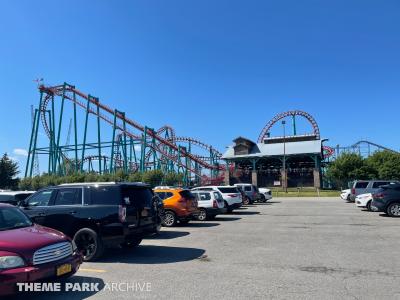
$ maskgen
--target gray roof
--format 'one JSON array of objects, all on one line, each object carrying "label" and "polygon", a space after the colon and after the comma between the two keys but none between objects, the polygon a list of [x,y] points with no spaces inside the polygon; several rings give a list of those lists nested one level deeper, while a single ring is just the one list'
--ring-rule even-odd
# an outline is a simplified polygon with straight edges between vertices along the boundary
[{"label": "gray roof", "polygon": [[[282,156],[284,153],[284,143],[270,143],[272,144],[257,143],[251,150],[250,154],[246,155],[234,155],[234,150],[233,146],[229,146],[227,150],[222,157],[224,159],[240,158],[253,157],[276,156]],[[322,146],[321,140],[311,140],[313,141],[290,142],[286,142],[286,155],[312,154],[321,154]]]}]

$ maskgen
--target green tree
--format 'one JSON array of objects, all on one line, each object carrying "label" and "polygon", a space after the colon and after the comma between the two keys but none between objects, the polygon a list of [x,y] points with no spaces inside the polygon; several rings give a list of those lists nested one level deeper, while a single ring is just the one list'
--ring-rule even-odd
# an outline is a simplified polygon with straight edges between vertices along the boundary
[{"label": "green tree", "polygon": [[172,172],[174,173],[169,173],[164,176],[164,181],[165,185],[170,186],[175,186],[181,184],[183,180],[183,174],[181,173],[176,173]]},{"label": "green tree", "polygon": [[366,164],[371,168],[375,170],[375,179],[383,179],[400,180],[400,154],[390,151],[385,150],[383,151],[379,151],[370,156],[366,160]]},{"label": "green tree", "polygon": [[7,154],[8,153],[5,153],[0,160],[0,189],[13,189],[17,188],[19,180],[19,179],[15,177],[17,176],[19,172],[18,167],[18,163],[11,160]]},{"label": "green tree", "polygon": [[335,186],[340,187],[347,187],[347,182],[358,179],[369,179],[374,176],[375,170],[370,166],[365,163],[363,158],[359,155],[354,153],[342,153],[336,160],[329,164],[327,171],[327,176],[332,182]]},{"label": "green tree", "polygon": [[154,187],[161,184],[164,176],[163,172],[160,170],[151,170],[143,173],[142,180],[144,182]]}]

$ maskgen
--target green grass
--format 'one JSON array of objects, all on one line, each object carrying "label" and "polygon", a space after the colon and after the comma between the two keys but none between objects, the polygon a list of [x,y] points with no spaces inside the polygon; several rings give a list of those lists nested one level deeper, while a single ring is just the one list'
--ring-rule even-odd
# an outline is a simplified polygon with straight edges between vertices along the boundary
[{"label": "green grass", "polygon": [[[286,193],[283,189],[279,187],[280,188],[271,188],[273,197],[318,197],[318,191],[314,188],[299,188],[301,189],[293,188],[288,188],[288,192]],[[320,190],[319,192],[319,196],[322,197],[339,197],[340,193],[340,191],[334,190]]]}]

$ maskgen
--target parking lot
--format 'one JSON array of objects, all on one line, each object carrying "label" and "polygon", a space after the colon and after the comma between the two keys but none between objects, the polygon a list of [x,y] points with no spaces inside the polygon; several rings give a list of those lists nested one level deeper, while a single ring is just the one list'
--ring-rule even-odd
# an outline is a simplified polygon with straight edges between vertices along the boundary
[{"label": "parking lot", "polygon": [[[37,294],[37,299],[71,298],[78,299],[124,299],[139,298],[176,299],[211,298],[271,299],[400,299],[400,261],[398,257],[399,219],[386,217],[380,214],[360,210],[352,203],[346,203],[338,198],[274,198],[271,202],[244,207],[229,215],[220,216],[212,221],[191,223],[187,225],[163,230],[160,236],[144,240],[141,246],[133,250],[111,250],[97,262],[83,264],[79,273],[68,281],[73,282],[87,282],[96,283],[101,287],[115,283],[137,284],[136,291],[112,291]],[[139,290],[146,283],[146,289]]]}]

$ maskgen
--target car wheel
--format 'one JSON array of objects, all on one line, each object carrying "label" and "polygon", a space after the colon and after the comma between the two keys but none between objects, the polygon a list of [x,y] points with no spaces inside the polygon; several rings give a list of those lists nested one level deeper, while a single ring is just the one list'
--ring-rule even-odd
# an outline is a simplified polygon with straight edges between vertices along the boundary
[{"label": "car wheel", "polygon": [[266,197],[264,196],[266,195],[261,194],[260,197],[260,201],[264,203],[268,202],[267,201]]},{"label": "car wheel", "polygon": [[346,199],[348,201],[346,202],[351,202],[351,199],[349,194]]},{"label": "car wheel", "polygon": [[249,205],[250,204],[250,200],[249,197],[245,197],[243,201],[244,206],[245,205]]},{"label": "car wheel", "polygon": [[94,230],[87,228],[85,228],[78,231],[75,235],[73,239],[78,249],[83,255],[84,261],[92,261],[97,259],[103,254],[104,250],[104,246],[102,241],[98,234]]},{"label": "car wheel", "polygon": [[163,221],[163,225],[167,227],[172,227],[176,225],[177,221],[177,219],[175,213],[171,211],[166,211],[164,215]]},{"label": "car wheel", "polygon": [[372,211],[371,206],[372,200],[371,200],[367,203],[366,207],[368,211]]},{"label": "car wheel", "polygon": [[201,208],[197,217],[198,220],[201,221],[205,221],[207,218],[207,214],[206,209],[202,208]]},{"label": "car wheel", "polygon": [[138,246],[139,246],[142,241],[142,238],[130,238],[132,239],[129,239],[124,243],[121,245],[123,248],[134,248]]},{"label": "car wheel", "polygon": [[387,214],[392,217],[400,217],[400,203],[391,203],[387,208]]}]

